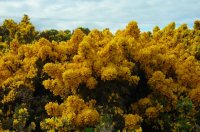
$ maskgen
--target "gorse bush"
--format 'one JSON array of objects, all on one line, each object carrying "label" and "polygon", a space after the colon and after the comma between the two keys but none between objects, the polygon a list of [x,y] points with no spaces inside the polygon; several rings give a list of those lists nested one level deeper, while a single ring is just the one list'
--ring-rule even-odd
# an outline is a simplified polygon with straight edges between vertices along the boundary
[{"label": "gorse bush", "polygon": [[119,30],[114,34],[107,29],[100,31],[96,29],[91,31],[86,28],[78,28],[71,33],[69,30],[61,31],[53,30],[38,32],[31,23],[26,14],[19,24],[11,20],[5,20],[2,26],[0,26],[1,43],[0,60],[0,130],[21,131],[118,131],[134,131],[138,132],[147,130],[160,131],[198,131],[200,124],[200,63],[199,59],[200,45],[200,21],[195,21],[193,29],[188,28],[186,23],[176,28],[175,23],[171,23],[162,29],[156,26],[152,32],[141,32],[135,21],[130,22],[124,30]]}]

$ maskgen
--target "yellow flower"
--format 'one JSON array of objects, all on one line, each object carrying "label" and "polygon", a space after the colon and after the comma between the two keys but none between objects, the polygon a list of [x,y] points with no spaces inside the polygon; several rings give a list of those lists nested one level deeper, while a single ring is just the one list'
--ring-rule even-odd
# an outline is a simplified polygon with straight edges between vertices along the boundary
[{"label": "yellow flower", "polygon": [[147,97],[145,98],[143,98],[139,100],[138,104],[144,107],[145,106],[147,106],[151,104],[151,99]]},{"label": "yellow flower", "polygon": [[0,102],[5,103],[11,102],[15,100],[16,92],[15,90],[10,90],[8,94],[9,95],[4,95],[4,97],[2,101]]},{"label": "yellow flower", "polygon": [[143,120],[141,116],[140,118],[140,116],[136,114],[137,115],[129,114],[124,116],[125,122],[125,129],[131,129],[129,130],[135,129],[139,129],[140,128],[140,124],[142,121]]},{"label": "yellow flower", "polygon": [[3,115],[3,112],[0,108],[0,115]]},{"label": "yellow flower", "polygon": [[189,94],[189,98],[190,97],[193,102],[194,100],[194,102],[198,107],[200,104],[200,87],[197,88],[193,89],[192,89]]},{"label": "yellow flower", "polygon": [[27,108],[23,108],[19,109],[19,113],[18,111],[19,115],[27,114],[28,116],[28,112]]},{"label": "yellow flower", "polygon": [[117,114],[121,115],[125,112],[119,107],[114,107],[114,111],[116,115]]},{"label": "yellow flower", "polygon": [[76,118],[77,125],[82,126],[92,126],[96,125],[99,121],[100,117],[99,113],[97,111],[90,108],[85,108],[87,109],[83,109],[77,116],[77,120]]},{"label": "yellow flower", "polygon": [[70,112],[68,113],[64,113],[62,117],[66,118],[68,122],[73,123],[74,123],[76,118],[76,114],[74,112]]},{"label": "yellow flower", "polygon": [[62,112],[62,110],[61,112],[58,104],[58,103],[49,102],[49,103],[45,105],[45,110],[46,110],[48,115],[53,116],[60,116]]},{"label": "yellow flower", "polygon": [[63,73],[63,79],[66,80],[70,80],[78,78],[80,76],[79,71],[78,69],[73,70],[75,69],[69,69],[67,70]]},{"label": "yellow flower", "polygon": [[155,118],[159,115],[160,111],[161,110],[156,107],[150,107],[146,109],[145,113],[148,118]]},{"label": "yellow flower", "polygon": [[89,89],[94,89],[97,83],[97,80],[93,77],[91,77],[87,80],[86,85]]},{"label": "yellow flower", "polygon": [[138,76],[131,76],[128,80],[130,84],[134,84],[137,85],[140,79]]},{"label": "yellow flower", "polygon": [[102,80],[112,80],[117,78],[117,70],[115,66],[109,66],[102,68],[101,77]]},{"label": "yellow flower", "polygon": [[18,119],[14,119],[13,122],[13,126],[15,126],[19,124],[19,123]]},{"label": "yellow flower", "polygon": [[43,60],[44,60],[48,57],[51,56],[52,52],[52,48],[50,46],[44,45],[46,46],[42,46],[39,50],[37,56]]},{"label": "yellow flower", "polygon": [[35,122],[31,122],[31,124],[30,125],[32,130],[35,130],[36,126]]}]

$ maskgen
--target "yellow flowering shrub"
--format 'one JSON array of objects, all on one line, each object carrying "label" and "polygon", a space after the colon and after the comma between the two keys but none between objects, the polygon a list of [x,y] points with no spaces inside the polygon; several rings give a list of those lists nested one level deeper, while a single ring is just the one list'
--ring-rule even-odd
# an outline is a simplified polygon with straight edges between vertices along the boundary
[{"label": "yellow flowering shrub", "polygon": [[84,28],[75,29],[71,34],[69,30],[63,31],[52,30],[42,32],[36,30],[30,21],[28,16],[24,15],[23,19],[18,23],[12,20],[5,20],[0,27],[0,47],[0,131],[90,131],[145,131],[153,131],[157,129],[161,131],[166,129],[170,131],[195,131],[200,125],[199,117],[200,113],[199,109],[200,99],[200,45],[200,20],[194,21],[194,27],[190,28],[185,24],[176,27],[175,21],[163,28],[155,27],[152,31],[146,32],[141,32],[136,21],[132,21],[123,29],[117,31],[114,35],[109,29],[99,30],[95,29],[91,30]]},{"label": "yellow flowering shrub", "polygon": [[[68,97],[65,101],[65,102],[59,105],[57,103],[53,103],[51,102],[46,105],[45,108],[49,116],[53,116],[52,118],[48,118],[41,122],[41,128],[45,130],[55,129],[56,130],[65,130],[85,127],[86,126],[94,126],[99,122],[100,116],[98,112],[93,107],[92,109],[92,105],[86,105],[88,104],[84,102],[84,100],[79,97],[75,95],[71,95],[73,96],[68,96]],[[95,102],[93,101],[89,103],[92,104],[90,103]]]},{"label": "yellow flowering shrub", "polygon": [[34,122],[31,122],[28,127],[29,128],[24,127],[28,124],[27,123],[29,116],[30,116],[28,111],[27,108],[20,108],[13,116],[14,120],[13,118],[13,128],[17,131],[23,131],[27,129],[29,131],[35,130],[36,125],[35,124]]},{"label": "yellow flowering shrub", "polygon": [[59,130],[63,127],[63,123],[59,118],[53,117],[51,118],[44,119],[46,120],[40,124],[40,125],[42,129],[52,131]]}]

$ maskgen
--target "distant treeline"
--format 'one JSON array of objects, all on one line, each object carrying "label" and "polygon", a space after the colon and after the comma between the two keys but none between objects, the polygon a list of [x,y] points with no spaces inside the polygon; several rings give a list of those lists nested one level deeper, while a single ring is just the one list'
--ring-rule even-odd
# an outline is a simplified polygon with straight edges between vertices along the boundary
[{"label": "distant treeline", "polygon": [[[39,40],[40,38],[44,38],[50,41],[54,41],[59,42],[69,40],[72,34],[73,34],[73,30],[72,32],[69,30],[68,29],[64,30],[59,30],[53,29],[41,31],[37,31],[35,28],[35,27],[30,21],[30,19],[28,15],[24,15],[22,19],[19,23],[16,22],[12,19],[6,19],[0,26],[0,42],[4,42],[8,43],[12,41],[14,39],[19,39],[17,40],[21,43],[31,43],[36,40]],[[91,31],[88,28],[80,27],[79,28],[86,34],[87,34]]]}]

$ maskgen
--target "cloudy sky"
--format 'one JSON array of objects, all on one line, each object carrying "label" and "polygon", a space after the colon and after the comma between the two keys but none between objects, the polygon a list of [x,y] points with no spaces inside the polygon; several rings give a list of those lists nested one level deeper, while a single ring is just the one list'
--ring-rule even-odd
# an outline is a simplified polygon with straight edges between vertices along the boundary
[{"label": "cloudy sky", "polygon": [[27,14],[31,19],[31,21],[35,26],[37,30],[52,29],[68,29],[72,30],[80,26],[85,27],[92,29],[96,28],[102,30],[100,29],[108,28],[114,32],[118,29],[122,29],[126,26],[129,21],[134,20],[138,22],[139,26],[142,31],[149,31],[156,25],[160,26],[161,28],[172,21],[176,22],[177,26],[181,24],[186,23],[192,28],[194,20],[200,19],[200,0],[0,0],[0,24],[2,24],[3,20],[9,18],[13,19],[18,22],[19,22],[23,14]]}]

